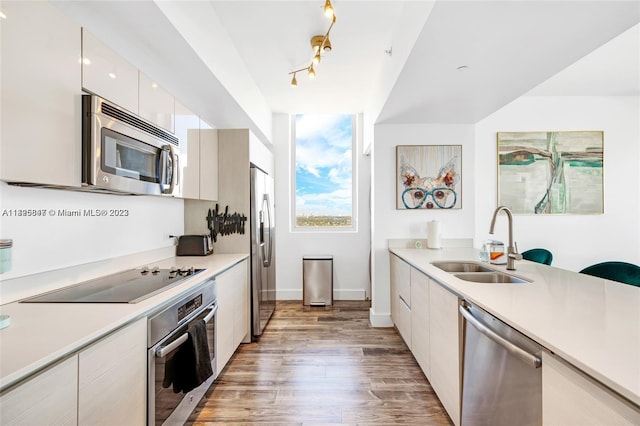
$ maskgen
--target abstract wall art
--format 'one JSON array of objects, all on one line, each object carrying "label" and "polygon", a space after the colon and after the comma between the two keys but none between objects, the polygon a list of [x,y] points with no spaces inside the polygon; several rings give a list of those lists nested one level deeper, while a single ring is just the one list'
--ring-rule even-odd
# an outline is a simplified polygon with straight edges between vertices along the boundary
[{"label": "abstract wall art", "polygon": [[462,145],[401,145],[396,147],[396,209],[402,210],[429,209],[460,209],[462,205],[462,181],[461,177],[462,151]]},{"label": "abstract wall art", "polygon": [[604,139],[602,131],[542,131],[540,132],[498,132],[497,137],[498,163],[498,204],[508,206],[514,214],[548,215],[559,214],[602,214],[604,210],[603,177],[604,173],[603,160],[603,149]]}]

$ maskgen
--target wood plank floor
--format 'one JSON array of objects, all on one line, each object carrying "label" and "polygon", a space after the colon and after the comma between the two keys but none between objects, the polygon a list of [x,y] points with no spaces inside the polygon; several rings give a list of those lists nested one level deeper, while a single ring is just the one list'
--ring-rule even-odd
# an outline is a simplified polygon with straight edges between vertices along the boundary
[{"label": "wood plank floor", "polygon": [[337,301],[331,307],[304,307],[300,301],[284,301],[278,303],[274,314],[258,343],[241,345],[226,367],[193,412],[187,424],[192,425],[225,424],[263,424],[286,425],[329,424],[389,424],[448,425],[452,424],[417,363],[394,328],[372,328],[369,324],[369,302]]}]

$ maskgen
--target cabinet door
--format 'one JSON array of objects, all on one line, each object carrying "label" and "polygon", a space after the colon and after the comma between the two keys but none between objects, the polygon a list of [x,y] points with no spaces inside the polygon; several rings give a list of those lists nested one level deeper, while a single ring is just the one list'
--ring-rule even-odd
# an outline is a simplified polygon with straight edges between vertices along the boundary
[{"label": "cabinet door", "polygon": [[548,425],[583,426],[614,425],[640,425],[640,409],[621,399],[613,393],[583,373],[554,356],[543,351],[542,364],[543,424]]},{"label": "cabinet door", "polygon": [[141,319],[136,322],[107,336],[88,348],[79,353],[78,423],[82,425],[121,425],[130,424],[141,425],[146,423],[146,395],[147,357],[146,338],[147,324],[146,319]]},{"label": "cabinet door", "polygon": [[429,330],[429,280],[427,276],[414,268],[411,268],[411,301],[412,305],[411,314],[411,346],[412,352],[416,360],[421,367],[426,377],[430,379],[430,353]]},{"label": "cabinet door", "polygon": [[429,297],[430,363],[431,374],[430,382],[454,424],[460,425],[460,350],[459,327],[458,297],[431,279],[429,285]]},{"label": "cabinet door", "polygon": [[411,348],[411,319],[410,276],[410,266],[405,262],[395,255],[390,254],[391,284],[391,313],[392,319],[402,337],[409,348]]},{"label": "cabinet door", "polygon": [[200,120],[198,116],[182,104],[176,101],[175,134],[180,141],[180,161],[182,184],[182,198],[193,199],[199,199],[200,194]]},{"label": "cabinet door", "polygon": [[175,103],[174,96],[162,87],[155,81],[143,73],[139,71],[139,115],[160,127],[172,133],[175,131]]},{"label": "cabinet door", "polygon": [[81,154],[80,87],[81,73],[80,58],[81,52],[80,27],[49,2],[13,1],[2,1],[2,11],[8,18],[1,19],[0,32],[1,47],[0,118],[0,176],[3,180],[79,187],[81,183]]},{"label": "cabinet door", "polygon": [[28,379],[0,396],[0,425],[36,425],[40,424],[57,425],[77,425],[77,397],[78,357],[75,355]]},{"label": "cabinet door", "polygon": [[250,331],[249,312],[250,307],[249,302],[248,260],[244,260],[216,277],[218,309],[216,335],[217,365],[219,374],[225,366],[242,341],[250,341],[251,337]]},{"label": "cabinet door", "polygon": [[207,129],[208,125],[204,124],[201,130],[200,147],[200,199],[214,201],[218,200],[218,134],[216,129]]},{"label": "cabinet door", "polygon": [[243,342],[249,342],[251,338],[250,321],[250,315],[248,269],[248,261],[244,260],[233,268],[230,272],[233,276],[232,278],[235,283],[234,320],[234,343],[236,347]]},{"label": "cabinet door", "polygon": [[218,375],[221,372],[233,354],[236,348],[234,344],[234,300],[235,296],[233,274],[233,269],[224,272],[216,277],[218,310],[216,316],[216,352]]},{"label": "cabinet door", "polygon": [[132,65],[110,48],[85,29],[82,29],[82,87],[86,90],[110,101],[126,109],[135,114],[139,114],[138,91],[138,69]]}]

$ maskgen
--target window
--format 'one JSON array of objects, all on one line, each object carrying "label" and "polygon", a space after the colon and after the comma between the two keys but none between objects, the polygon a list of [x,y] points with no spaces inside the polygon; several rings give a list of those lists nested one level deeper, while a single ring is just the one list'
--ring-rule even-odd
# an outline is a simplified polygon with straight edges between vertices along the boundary
[{"label": "window", "polygon": [[338,230],[351,230],[355,229],[354,210],[354,181],[353,176],[354,164],[353,160],[354,140],[354,117],[350,115],[316,115],[302,114],[295,117],[293,154],[295,173],[294,192],[294,206],[295,228],[303,228],[307,230],[334,228]]}]

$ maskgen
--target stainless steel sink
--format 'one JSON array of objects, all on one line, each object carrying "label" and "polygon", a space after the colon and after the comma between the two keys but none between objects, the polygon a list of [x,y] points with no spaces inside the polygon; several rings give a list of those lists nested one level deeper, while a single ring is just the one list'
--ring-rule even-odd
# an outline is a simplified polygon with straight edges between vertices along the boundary
[{"label": "stainless steel sink", "polygon": [[432,262],[432,265],[444,271],[453,273],[460,272],[494,272],[496,271],[483,265],[479,263],[474,262],[456,261],[444,261],[440,262]]},{"label": "stainless steel sink", "polygon": [[500,272],[496,271],[490,272],[481,272],[459,273],[453,275],[462,280],[480,283],[527,283],[531,281],[518,277]]}]

